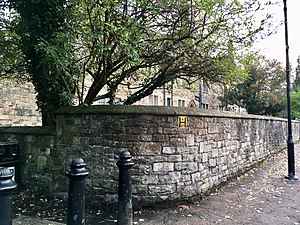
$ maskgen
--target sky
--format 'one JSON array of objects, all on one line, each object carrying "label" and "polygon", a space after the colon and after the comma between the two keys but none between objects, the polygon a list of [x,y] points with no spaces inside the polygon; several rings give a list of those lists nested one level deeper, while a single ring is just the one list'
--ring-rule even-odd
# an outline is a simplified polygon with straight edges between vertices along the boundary
[{"label": "sky", "polygon": [[[294,71],[297,64],[297,59],[300,54],[300,0],[287,0],[288,29],[289,54],[290,62],[292,65]],[[285,41],[285,32],[284,23],[278,28],[278,32],[262,40],[255,44],[256,48],[264,55],[271,59],[276,59],[284,64],[283,65],[284,67],[286,62]],[[274,20],[278,22],[284,22],[283,0],[281,0],[280,6],[275,6],[269,7],[269,12],[273,14]]]}]

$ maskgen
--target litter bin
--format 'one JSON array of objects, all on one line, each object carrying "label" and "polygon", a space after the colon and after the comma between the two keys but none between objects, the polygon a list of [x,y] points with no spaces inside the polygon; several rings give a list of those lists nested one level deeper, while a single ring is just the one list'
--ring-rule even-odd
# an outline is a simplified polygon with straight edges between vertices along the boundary
[{"label": "litter bin", "polygon": [[19,143],[15,142],[0,142],[0,167],[5,167],[9,169],[12,173],[13,174],[13,178],[12,178],[15,182],[20,184],[20,175],[19,154],[20,152]]}]

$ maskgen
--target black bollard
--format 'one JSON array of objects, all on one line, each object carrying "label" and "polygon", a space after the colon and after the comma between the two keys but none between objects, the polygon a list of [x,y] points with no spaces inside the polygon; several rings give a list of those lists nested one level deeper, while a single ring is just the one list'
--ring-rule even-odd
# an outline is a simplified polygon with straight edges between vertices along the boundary
[{"label": "black bollard", "polygon": [[132,196],[131,175],[131,169],[134,164],[132,161],[132,157],[128,151],[125,151],[121,153],[119,161],[118,160],[117,165],[119,168],[119,179],[118,200],[118,207],[117,224],[120,225],[132,225],[133,223],[132,212]]},{"label": "black bollard", "polygon": [[0,169],[0,207],[1,211],[0,216],[0,224],[3,225],[12,225],[12,207],[11,196],[13,191],[17,186],[17,185],[12,179],[13,175],[11,171],[7,168],[3,167],[1,168]]},{"label": "black bollard", "polygon": [[85,167],[86,165],[83,159],[79,158],[72,160],[72,161],[70,165],[70,170],[66,172],[66,174],[69,179],[69,185],[68,204],[68,208],[67,225],[85,225],[85,179],[88,174],[89,174]]}]

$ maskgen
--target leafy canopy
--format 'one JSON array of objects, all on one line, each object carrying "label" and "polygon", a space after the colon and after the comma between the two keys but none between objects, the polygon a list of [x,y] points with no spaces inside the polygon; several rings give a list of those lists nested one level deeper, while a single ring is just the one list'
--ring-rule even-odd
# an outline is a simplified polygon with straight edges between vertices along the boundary
[{"label": "leafy canopy", "polygon": [[[1,51],[1,56],[6,57],[7,61],[2,61],[4,69],[1,75],[4,76],[10,72],[22,74],[21,70],[33,84],[37,93],[37,103],[42,113],[43,121],[45,125],[54,123],[54,112],[63,105],[71,105],[74,98],[75,91],[75,84],[74,80],[77,74],[72,64],[73,60],[70,56],[67,63],[58,58],[68,50],[64,46],[70,42],[67,39],[57,42],[57,35],[62,33],[67,27],[66,19],[70,11],[68,8],[68,2],[64,0],[45,0],[41,1],[21,0],[1,0],[0,4],[2,8],[8,9],[12,10],[10,15],[15,16],[3,22],[1,29],[1,35],[5,36],[2,48],[6,46],[5,51]],[[40,48],[38,46],[46,42],[53,43],[52,48]],[[5,19],[2,12],[1,18]],[[58,51],[57,46],[62,46]]]},{"label": "leafy canopy", "polygon": [[291,95],[291,111],[293,119],[300,119],[300,59],[298,56],[296,71],[296,75],[295,79],[293,83]]},{"label": "leafy canopy", "polygon": [[[239,59],[241,51],[251,45],[256,35],[266,24],[266,20],[262,20],[257,27],[253,18],[253,14],[258,3],[250,2],[242,4],[238,1],[213,0],[199,1],[175,1],[171,0],[157,1],[96,1],[88,0],[74,3],[74,13],[71,26],[67,33],[71,40],[75,40],[77,48],[73,48],[84,77],[88,74],[92,80],[92,84],[85,97],[83,91],[79,94],[83,103],[90,104],[98,98],[110,98],[112,103],[117,89],[121,86],[128,88],[128,98],[124,100],[124,104],[131,104],[152,93],[157,88],[168,82],[178,78],[183,78],[192,83],[202,78],[209,81],[220,82],[236,79],[238,75],[235,61]],[[107,93],[98,97],[99,92],[105,89]]]},{"label": "leafy canopy", "polygon": [[285,107],[285,84],[285,71],[281,64],[275,60],[270,60],[263,56],[255,57],[252,56],[247,68],[248,72],[248,77],[244,81],[230,87],[225,91],[224,97],[220,98],[224,107],[227,107],[231,105],[236,105],[246,109],[248,113],[253,114],[278,116],[282,112]]},{"label": "leafy canopy", "polygon": [[292,118],[295,119],[300,119],[300,89],[298,89],[291,92],[291,110]]},{"label": "leafy canopy", "polygon": [[0,5],[12,8],[18,15],[14,21],[14,26],[8,29],[15,34],[19,42],[18,47],[28,66],[26,70],[38,93],[37,101],[40,108],[45,115],[54,111],[62,105],[71,104],[76,93],[80,104],[90,104],[99,99],[108,97],[113,104],[117,89],[126,88],[127,92],[127,98],[122,100],[124,104],[132,104],[153,92],[164,84],[177,78],[185,79],[190,84],[200,79],[215,82],[231,82],[237,79],[243,73],[242,58],[243,54],[251,45],[258,35],[268,28],[270,15],[266,15],[258,24],[254,14],[271,4],[268,0],[266,6],[255,0],[240,1],[236,0],[156,0],[152,1],[144,0],[39,0],[0,0]]},{"label": "leafy canopy", "polygon": [[0,58],[0,77],[5,78],[9,77],[20,78],[28,79],[27,66],[27,62],[22,52],[19,47],[21,41],[20,37],[13,31],[13,27],[16,25],[13,19],[15,15],[13,13],[9,14],[5,11],[3,9],[0,13],[0,47],[1,51]]}]

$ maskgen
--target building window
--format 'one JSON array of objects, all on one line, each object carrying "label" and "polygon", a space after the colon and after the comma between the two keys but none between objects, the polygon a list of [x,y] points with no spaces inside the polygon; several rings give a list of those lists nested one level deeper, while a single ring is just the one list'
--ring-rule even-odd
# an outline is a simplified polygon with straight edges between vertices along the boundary
[{"label": "building window", "polygon": [[148,104],[149,106],[153,105],[153,97],[154,96],[150,95],[148,97]]},{"label": "building window", "polygon": [[178,100],[178,107],[185,107],[185,100]]},{"label": "building window", "polygon": [[203,110],[204,109],[208,109],[209,107],[209,105],[204,103],[202,105]]},{"label": "building window", "polygon": [[148,98],[148,105],[151,106],[155,106],[153,105],[157,106],[158,104],[158,96],[154,95],[149,95]]},{"label": "building window", "polygon": [[153,98],[154,96],[154,100],[153,105],[157,106],[158,104],[158,96],[155,96],[154,94]]},{"label": "building window", "polygon": [[167,106],[171,106],[171,98],[167,98]]}]

